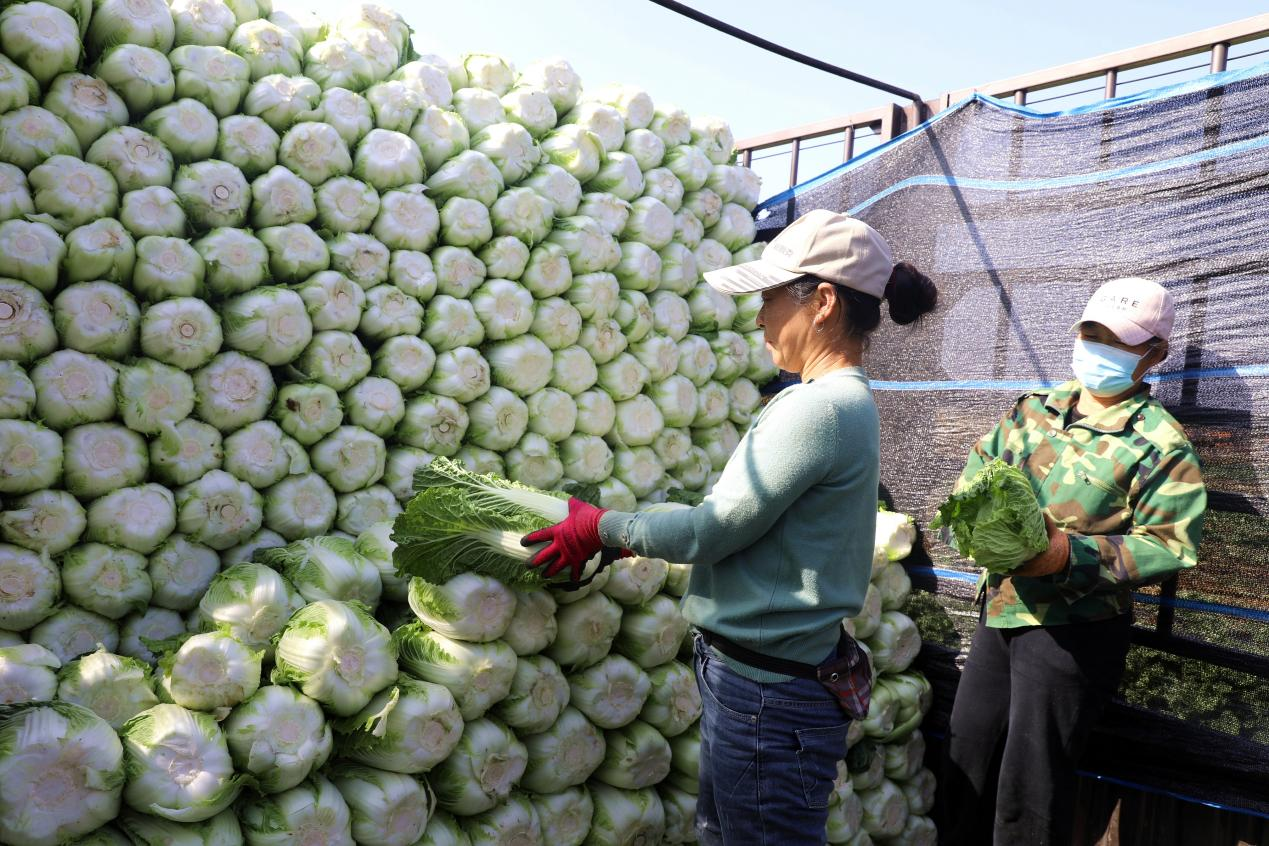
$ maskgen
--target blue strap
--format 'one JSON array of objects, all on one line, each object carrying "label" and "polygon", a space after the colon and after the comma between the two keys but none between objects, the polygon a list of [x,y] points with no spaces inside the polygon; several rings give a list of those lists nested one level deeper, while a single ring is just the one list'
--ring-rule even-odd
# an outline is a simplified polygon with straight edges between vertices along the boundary
[{"label": "blue strap", "polygon": [[[1191,599],[1162,597],[1150,594],[1133,593],[1134,600],[1146,604],[1184,610],[1226,615],[1261,622],[1269,623],[1269,611]],[[945,568],[925,566],[915,566],[910,568],[910,572],[927,575],[933,575],[941,579],[956,581],[978,583],[978,574]]]}]

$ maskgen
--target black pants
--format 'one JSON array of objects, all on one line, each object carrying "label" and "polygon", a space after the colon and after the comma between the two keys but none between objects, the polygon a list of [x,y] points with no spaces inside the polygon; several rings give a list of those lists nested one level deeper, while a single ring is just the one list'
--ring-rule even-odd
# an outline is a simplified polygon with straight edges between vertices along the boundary
[{"label": "black pants", "polygon": [[1072,837],[1076,764],[1094,723],[1121,680],[1129,641],[1130,615],[1122,615],[1109,621],[1016,629],[988,629],[980,618],[953,707],[941,791],[944,808],[943,843],[951,846],[1069,846]]}]

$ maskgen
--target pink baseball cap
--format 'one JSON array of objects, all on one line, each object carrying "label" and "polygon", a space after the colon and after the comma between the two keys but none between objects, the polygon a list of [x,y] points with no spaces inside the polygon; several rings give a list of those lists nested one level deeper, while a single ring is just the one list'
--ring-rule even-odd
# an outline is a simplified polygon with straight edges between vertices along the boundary
[{"label": "pink baseball cap", "polygon": [[1141,278],[1122,278],[1107,282],[1097,289],[1088,302],[1079,321],[1071,327],[1076,331],[1081,323],[1096,322],[1108,328],[1125,344],[1136,345],[1154,338],[1165,340],[1169,338],[1175,318],[1175,304],[1172,296],[1164,287],[1156,282]]},{"label": "pink baseball cap", "polygon": [[809,211],[790,224],[766,246],[758,260],[705,273],[705,282],[720,292],[733,295],[757,292],[781,286],[806,275],[848,287],[882,299],[894,265],[889,245],[879,233],[867,224],[847,215],[822,209]]}]

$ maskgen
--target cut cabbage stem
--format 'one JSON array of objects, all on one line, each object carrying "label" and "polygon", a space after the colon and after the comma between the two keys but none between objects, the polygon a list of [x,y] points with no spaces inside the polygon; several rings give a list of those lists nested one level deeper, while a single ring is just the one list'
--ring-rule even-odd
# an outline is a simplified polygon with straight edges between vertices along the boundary
[{"label": "cut cabbage stem", "polygon": [[[524,546],[520,542],[523,536],[515,532],[492,529],[473,529],[460,536],[455,536],[454,540],[455,544],[475,543],[512,558],[523,560],[527,566],[534,557],[549,544],[543,543]],[[583,571],[582,579],[590,578],[597,570],[602,555],[597,554],[588,561]],[[559,520],[567,518],[567,501],[559,500],[564,506],[564,514]],[[499,493],[522,494],[527,492],[513,491],[503,491]]]}]

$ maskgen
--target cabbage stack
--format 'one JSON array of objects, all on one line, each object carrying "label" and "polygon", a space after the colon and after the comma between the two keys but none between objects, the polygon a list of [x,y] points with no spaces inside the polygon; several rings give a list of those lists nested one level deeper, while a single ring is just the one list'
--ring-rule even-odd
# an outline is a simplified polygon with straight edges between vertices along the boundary
[{"label": "cabbage stack", "polygon": [[355,6],[334,22],[250,0],[30,0],[0,9],[0,630],[70,661],[101,645],[127,657],[150,660],[149,642],[177,636],[216,572],[295,541],[333,534],[350,538],[400,512],[416,469],[440,455],[539,489],[597,486],[604,505],[629,509],[708,489],[759,402],[758,387],[775,373],[755,325],[757,302],[717,296],[701,281],[703,272],[751,257],[758,183],[752,171],[733,165],[733,136],[723,121],[691,118],[630,85],[587,87],[563,59],[516,68],[500,57],[473,53],[454,61],[415,54],[404,17],[379,5]]},{"label": "cabbage stack", "polygon": [[391,524],[383,521],[354,539],[321,535],[263,551],[216,574],[187,617],[189,632],[161,641],[143,640],[158,662],[116,654],[103,647],[66,662],[37,642],[0,647],[0,785],[0,842],[17,846],[73,844],[376,844],[383,846],[438,844],[617,844],[692,843],[701,702],[691,664],[688,626],[676,608],[688,569],[653,558],[622,559],[580,589],[510,587],[490,577],[464,572],[439,585],[395,575]]},{"label": "cabbage stack", "polygon": [[379,5],[352,6],[335,21],[253,0],[33,0],[4,4],[0,22],[0,845],[225,844],[657,843],[691,841],[698,698],[668,580],[681,593],[685,569],[641,558],[624,562],[587,591],[512,588],[469,572],[433,585],[396,574],[389,524],[412,494],[413,472],[439,456],[540,489],[597,488],[602,505],[630,510],[707,491],[759,405],[758,388],[776,374],[755,324],[759,299],[719,297],[701,281],[705,271],[752,259],[757,176],[733,163],[733,135],[722,120],[692,118],[631,85],[586,86],[560,58],[516,68],[498,55],[417,56],[404,17]]},{"label": "cabbage stack", "polygon": [[[443,686],[409,675],[426,643],[402,633],[409,585],[385,564],[374,529],[399,513],[416,469],[439,455],[540,488],[598,486],[605,504],[629,509],[707,488],[758,403],[758,387],[774,373],[755,328],[756,303],[713,296],[702,272],[752,257],[757,177],[732,163],[732,135],[723,121],[690,117],[628,85],[586,87],[563,59],[516,68],[497,55],[417,56],[405,18],[384,6],[353,6],[332,22],[255,0],[31,0],[0,9],[0,705],[0,844],[154,843],[413,842],[450,808],[472,808],[419,779],[460,748],[498,748],[499,730],[468,735]],[[522,798],[466,828],[481,843],[495,837],[508,813],[546,823]],[[623,821],[631,787],[594,798],[609,820]],[[392,735],[413,719],[426,731],[412,744],[367,741]],[[572,819],[581,789],[548,803],[557,817]],[[497,778],[481,768],[480,789],[519,782],[505,766]],[[639,790],[640,815],[662,809]],[[598,648],[576,649],[575,671]]]},{"label": "cabbage stack", "polygon": [[[190,633],[145,644],[160,655],[154,663],[101,649],[63,664],[48,648],[32,643],[0,648],[0,688],[10,705],[0,711],[0,747],[17,753],[0,756],[0,840],[7,844],[260,844],[314,842],[345,844],[620,844],[693,842],[701,700],[693,672],[688,627],[676,608],[691,568],[648,558],[621,559],[583,588],[509,586],[488,576],[464,572],[440,584],[396,574],[391,522],[372,525],[354,540],[328,535],[291,543],[220,571],[188,617]],[[917,726],[931,702],[928,683],[906,667],[915,650],[879,632],[881,600],[846,625],[875,630],[865,640],[880,672],[869,719],[853,725],[832,793],[826,843],[931,845],[934,776],[922,766],[925,744]],[[912,541],[908,522],[877,550],[878,571],[902,566],[886,559]],[[891,605],[908,590],[894,572],[869,588]]]}]

